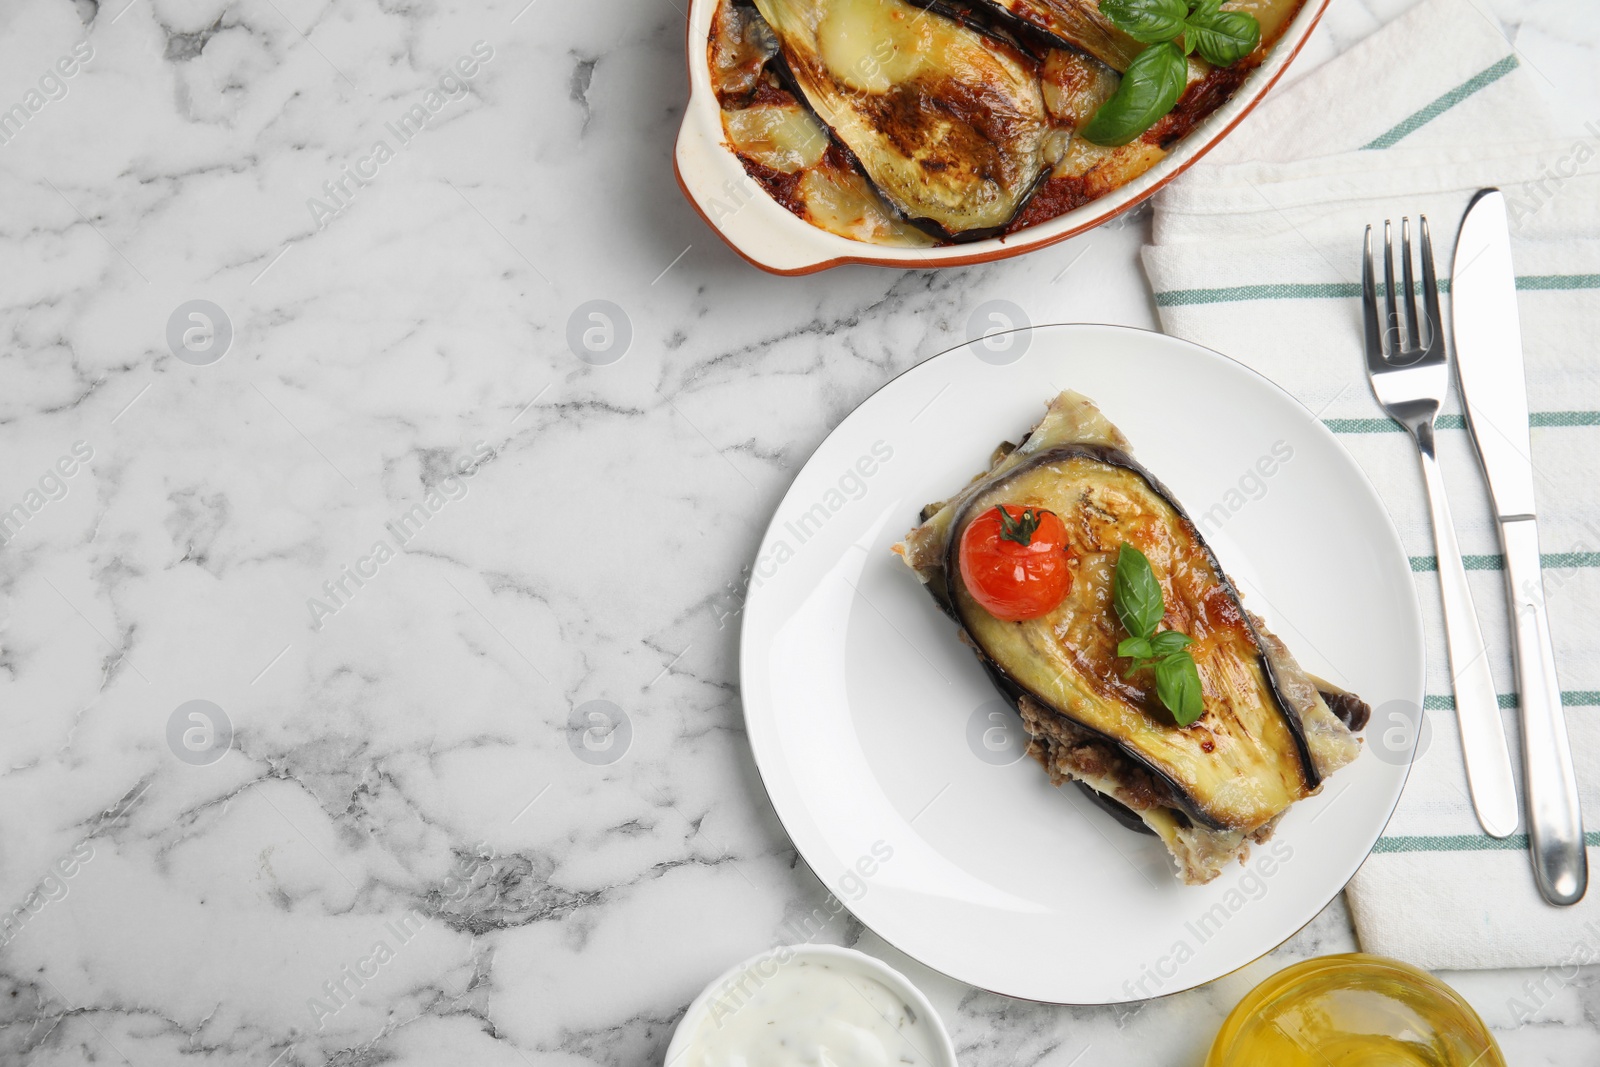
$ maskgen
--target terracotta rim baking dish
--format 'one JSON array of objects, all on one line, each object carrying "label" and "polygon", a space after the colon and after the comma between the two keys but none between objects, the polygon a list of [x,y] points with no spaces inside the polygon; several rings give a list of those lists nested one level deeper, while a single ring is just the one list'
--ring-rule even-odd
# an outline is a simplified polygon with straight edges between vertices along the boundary
[{"label": "terracotta rim baking dish", "polygon": [[1249,74],[1231,98],[1183,137],[1163,160],[1131,182],[1079,208],[1007,236],[936,248],[910,248],[873,245],[835,235],[806,222],[767,196],[726,144],[719,103],[711,84],[707,47],[712,17],[718,0],[692,0],[687,25],[686,50],[690,95],[675,147],[674,168],[679,187],[703,220],[739,255],[764,271],[784,275],[805,275],[850,262],[915,269],[976,264],[1012,257],[1065,240],[1101,224],[1134,207],[1178,175],[1229,133],[1270,90],[1305,44],[1330,0],[1306,0],[1262,64]]}]

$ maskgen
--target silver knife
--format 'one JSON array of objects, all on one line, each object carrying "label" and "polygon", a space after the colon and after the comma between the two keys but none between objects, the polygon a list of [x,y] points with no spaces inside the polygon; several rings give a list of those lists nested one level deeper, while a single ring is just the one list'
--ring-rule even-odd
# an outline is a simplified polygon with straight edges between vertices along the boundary
[{"label": "silver knife", "polygon": [[1572,905],[1585,895],[1588,871],[1581,811],[1544,600],[1537,526],[1526,385],[1505,201],[1498,189],[1479,190],[1468,208],[1458,238],[1453,266],[1451,295],[1457,374],[1472,437],[1490,490],[1502,547],[1514,639],[1530,849],[1536,880],[1543,897],[1554,905]]}]

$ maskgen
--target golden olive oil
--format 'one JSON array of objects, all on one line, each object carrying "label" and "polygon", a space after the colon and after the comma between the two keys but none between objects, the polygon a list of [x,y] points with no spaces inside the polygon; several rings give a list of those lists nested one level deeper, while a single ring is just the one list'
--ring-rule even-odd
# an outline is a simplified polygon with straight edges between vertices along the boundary
[{"label": "golden olive oil", "polygon": [[1505,1067],[1499,1048],[1477,1014],[1460,996],[1433,976],[1403,963],[1362,953],[1311,959],[1278,972],[1246,996],[1224,1022],[1206,1062],[1206,1067]]}]

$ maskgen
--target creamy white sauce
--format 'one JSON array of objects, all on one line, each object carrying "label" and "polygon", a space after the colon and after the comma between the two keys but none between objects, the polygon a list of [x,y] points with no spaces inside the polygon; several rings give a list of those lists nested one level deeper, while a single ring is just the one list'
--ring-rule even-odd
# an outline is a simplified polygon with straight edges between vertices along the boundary
[{"label": "creamy white sauce", "polygon": [[776,953],[758,962],[714,992],[689,1048],[686,1067],[889,1067],[903,1064],[918,1067],[939,1067],[939,1045],[929,1020],[886,985],[842,960],[791,957],[784,963]]}]

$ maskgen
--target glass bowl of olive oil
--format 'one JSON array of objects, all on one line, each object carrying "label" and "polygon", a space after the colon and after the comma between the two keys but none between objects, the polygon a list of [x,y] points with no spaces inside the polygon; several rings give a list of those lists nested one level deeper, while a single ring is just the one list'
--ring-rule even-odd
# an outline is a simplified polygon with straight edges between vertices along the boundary
[{"label": "glass bowl of olive oil", "polygon": [[1430,974],[1397,961],[1362,953],[1313,958],[1282,970],[1252,990],[1227,1017],[1211,1049],[1204,1067],[1506,1067],[1500,1051],[1487,1027],[1462,997]]}]

